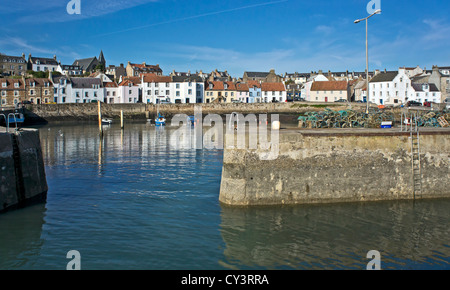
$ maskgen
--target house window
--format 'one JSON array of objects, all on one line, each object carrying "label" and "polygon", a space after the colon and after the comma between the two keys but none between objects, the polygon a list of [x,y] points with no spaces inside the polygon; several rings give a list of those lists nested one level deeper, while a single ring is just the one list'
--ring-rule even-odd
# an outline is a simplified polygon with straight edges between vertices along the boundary
[{"label": "house window", "polygon": [[34,95],[34,90],[30,90],[30,95]]},{"label": "house window", "polygon": [[189,95],[193,94],[192,93],[192,89],[189,89],[188,92]]},{"label": "house window", "polygon": [[85,97],[89,97],[88,92],[85,92]]},{"label": "house window", "polygon": [[131,95],[132,94],[132,90],[129,90],[129,94]]}]

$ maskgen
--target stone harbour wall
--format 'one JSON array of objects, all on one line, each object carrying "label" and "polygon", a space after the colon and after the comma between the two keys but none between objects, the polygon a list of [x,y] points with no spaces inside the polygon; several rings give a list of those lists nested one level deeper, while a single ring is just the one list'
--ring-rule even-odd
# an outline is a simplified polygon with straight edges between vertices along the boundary
[{"label": "stone harbour wall", "polygon": [[348,202],[450,197],[450,130],[443,133],[421,133],[420,142],[422,185],[421,195],[414,196],[411,150],[411,141],[409,133],[354,133],[342,134],[336,133],[280,132],[279,155],[275,160],[263,160],[263,151],[244,149],[225,149],[220,194],[220,203],[231,205],[263,205],[317,203]]},{"label": "stone harbour wall", "polygon": [[38,130],[30,129],[25,129],[12,133],[0,133],[0,177],[1,181],[0,190],[0,213],[10,209],[19,208],[35,202],[45,201],[48,188],[46,178],[44,165]]}]

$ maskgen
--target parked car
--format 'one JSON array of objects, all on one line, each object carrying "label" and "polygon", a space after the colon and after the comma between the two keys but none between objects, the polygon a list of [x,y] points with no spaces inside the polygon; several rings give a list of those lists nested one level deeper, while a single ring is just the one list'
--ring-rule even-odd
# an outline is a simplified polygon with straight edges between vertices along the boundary
[{"label": "parked car", "polygon": [[340,99],[335,101],[336,102],[346,102],[344,103],[348,102],[348,101],[344,99]]},{"label": "parked car", "polygon": [[444,102],[446,105],[446,109],[450,109],[450,98],[446,98],[444,101]]},{"label": "parked car", "polygon": [[408,101],[406,104],[407,107],[417,106],[421,106],[422,104],[420,102],[414,101]]},{"label": "parked car", "polygon": [[295,96],[294,101],[300,101],[301,102],[306,101],[304,98],[300,97],[296,97]]},{"label": "parked car", "polygon": [[19,103],[23,105],[28,104],[32,104],[32,102],[30,101],[23,101]]},{"label": "parked car", "polygon": [[425,107],[431,107],[431,102],[424,102],[423,105]]}]

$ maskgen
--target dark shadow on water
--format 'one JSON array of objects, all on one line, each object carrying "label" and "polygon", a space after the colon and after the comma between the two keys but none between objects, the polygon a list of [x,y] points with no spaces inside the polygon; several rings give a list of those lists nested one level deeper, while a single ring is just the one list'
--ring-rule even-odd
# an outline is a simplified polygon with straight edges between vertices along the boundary
[{"label": "dark shadow on water", "polygon": [[21,269],[32,269],[33,264],[37,255],[38,257],[44,241],[41,238],[42,228],[44,224],[44,220],[46,209],[44,202],[29,207],[5,213],[0,216],[0,270]]},{"label": "dark shadow on water", "polygon": [[370,260],[366,256],[371,249],[381,252],[381,269],[450,269],[450,250],[449,245],[450,231],[448,225],[450,200],[428,200],[414,202],[410,201],[312,205],[257,207],[244,207],[238,208],[222,205],[221,235],[225,243],[224,255],[227,260],[219,262],[226,267],[236,269],[364,269]]}]

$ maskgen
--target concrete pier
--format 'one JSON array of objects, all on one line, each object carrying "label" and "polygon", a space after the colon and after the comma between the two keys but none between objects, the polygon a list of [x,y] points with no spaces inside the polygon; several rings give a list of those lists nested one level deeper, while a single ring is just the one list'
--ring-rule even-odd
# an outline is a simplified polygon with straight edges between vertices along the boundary
[{"label": "concrete pier", "polygon": [[411,141],[409,133],[386,129],[334,129],[332,130],[281,130],[279,137],[279,154],[275,160],[264,160],[261,156],[265,153],[258,149],[224,149],[224,160],[219,201],[224,204],[240,206],[249,205],[300,204],[392,200],[400,200],[450,197],[450,129],[422,130],[420,134],[420,149],[422,180],[421,195],[414,196]]},{"label": "concrete pier", "polygon": [[9,210],[23,207],[36,202],[42,202],[46,200],[47,190],[48,190],[43,159],[38,130],[30,129],[22,129],[17,131],[12,129],[8,133],[4,128],[0,128],[0,174],[1,178],[0,193],[0,213]]}]

